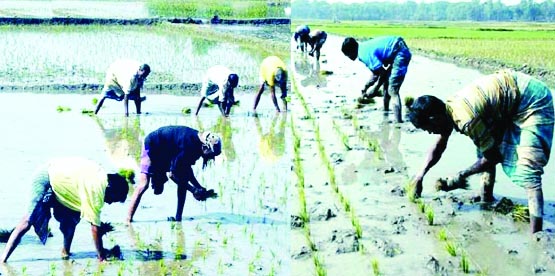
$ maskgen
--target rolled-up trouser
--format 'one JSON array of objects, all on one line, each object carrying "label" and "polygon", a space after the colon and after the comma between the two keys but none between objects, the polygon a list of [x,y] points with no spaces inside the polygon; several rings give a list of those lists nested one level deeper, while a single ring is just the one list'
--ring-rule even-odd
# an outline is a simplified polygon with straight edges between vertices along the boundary
[{"label": "rolled-up trouser", "polygon": [[396,45],[394,47],[394,51],[392,55],[392,66],[391,73],[389,77],[389,84],[391,88],[389,91],[389,95],[393,97],[397,95],[403,82],[405,78],[412,55],[404,40],[400,38]]},{"label": "rolled-up trouser", "polygon": [[[124,97],[123,95],[119,95],[113,90],[104,90],[102,96],[104,98],[112,99],[118,101],[122,101]],[[140,92],[136,91],[129,94],[128,95],[128,100],[139,100],[141,99],[140,94]]]}]

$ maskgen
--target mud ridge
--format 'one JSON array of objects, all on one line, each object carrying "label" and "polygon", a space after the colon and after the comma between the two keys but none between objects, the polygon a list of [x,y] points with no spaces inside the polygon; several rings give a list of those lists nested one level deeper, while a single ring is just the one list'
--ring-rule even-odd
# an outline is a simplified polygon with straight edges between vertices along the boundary
[{"label": "mud ridge", "polygon": [[[102,84],[80,83],[82,84],[55,84],[33,85],[0,85],[0,92],[18,92],[31,91],[34,93],[51,93],[56,90],[59,94],[70,93],[94,94],[99,93],[103,86]],[[154,84],[144,85],[143,91],[149,94],[165,94],[185,96],[197,96],[203,84],[199,83],[161,83],[159,84]],[[249,85],[241,85],[237,87],[236,92],[238,93],[250,91],[255,91],[260,86],[253,84]]]},{"label": "mud ridge", "polygon": [[531,75],[547,83],[551,87],[555,86],[555,72],[544,68],[537,68],[524,64],[520,66],[510,65],[499,61],[457,56],[450,56],[444,55],[431,51],[424,51],[417,48],[418,54],[437,60],[452,63],[461,66],[476,69],[483,73],[488,74],[503,68],[508,68],[527,74]]},{"label": "mud ridge", "polygon": [[0,25],[38,25],[42,24],[59,25],[88,25],[92,24],[109,25],[151,25],[165,22],[183,24],[213,24],[236,25],[273,25],[290,24],[290,18],[270,18],[248,19],[225,19],[211,20],[197,19],[189,17],[185,18],[151,18],[129,19],[105,18],[81,18],[63,17],[41,18],[36,18],[26,17],[22,18],[18,17],[0,17]]}]

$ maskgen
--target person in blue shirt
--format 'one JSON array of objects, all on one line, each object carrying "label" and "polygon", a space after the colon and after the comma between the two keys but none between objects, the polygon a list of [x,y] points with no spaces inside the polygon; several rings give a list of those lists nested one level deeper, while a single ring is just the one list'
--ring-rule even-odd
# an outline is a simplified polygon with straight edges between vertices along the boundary
[{"label": "person in blue shirt", "polygon": [[295,41],[297,44],[297,49],[299,49],[300,48],[303,53],[307,50],[307,45],[309,41],[310,37],[309,38],[310,28],[306,25],[301,25],[297,27],[293,37]]},{"label": "person in blue shirt", "polygon": [[212,189],[208,190],[202,187],[194,175],[192,167],[199,158],[203,157],[203,170],[208,161],[213,159],[221,153],[221,140],[219,136],[207,131],[201,132],[186,126],[164,126],[148,134],[144,140],[140,163],[141,172],[139,185],[134,191],[128,213],[127,222],[131,223],[142,196],[150,184],[154,190],[154,194],[158,195],[162,193],[168,178],[177,184],[177,208],[175,217],[169,217],[168,220],[181,222],[183,209],[185,202],[186,192],[190,191],[197,200],[203,201],[216,195]]},{"label": "person in blue shirt", "polygon": [[[377,95],[378,84],[368,95],[366,92],[372,86],[382,77],[387,77],[389,84],[389,90],[384,96],[384,109],[388,112],[390,99],[393,98],[393,107],[396,119],[398,123],[402,123],[401,109],[402,107],[399,92],[401,86],[404,80],[411,57],[411,53],[402,37],[394,36],[381,36],[364,42],[358,43],[354,38],[350,37],[345,38],[341,49],[344,54],[353,61],[357,59],[365,64],[368,69],[372,72],[372,76],[362,90],[363,97],[373,97]],[[388,72],[389,65],[391,71]]]}]

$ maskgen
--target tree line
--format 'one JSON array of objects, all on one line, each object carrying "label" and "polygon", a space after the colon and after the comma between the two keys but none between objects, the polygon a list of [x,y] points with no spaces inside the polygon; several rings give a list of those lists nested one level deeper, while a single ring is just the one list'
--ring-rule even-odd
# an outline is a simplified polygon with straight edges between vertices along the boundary
[{"label": "tree line", "polygon": [[517,5],[505,5],[497,0],[473,0],[469,2],[449,2],[417,3],[410,0],[404,3],[388,2],[371,2],[347,4],[343,3],[329,3],[324,0],[294,0],[291,4],[291,19],[354,20],[401,20],[424,21],[536,21],[549,22],[555,20],[555,0],[546,0],[539,3],[532,0],[523,0]]}]

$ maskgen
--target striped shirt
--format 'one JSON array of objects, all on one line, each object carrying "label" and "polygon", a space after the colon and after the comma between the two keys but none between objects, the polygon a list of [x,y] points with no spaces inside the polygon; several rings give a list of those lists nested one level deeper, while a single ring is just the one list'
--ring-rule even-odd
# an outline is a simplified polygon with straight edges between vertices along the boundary
[{"label": "striped shirt", "polygon": [[481,152],[485,152],[501,142],[502,137],[508,123],[513,120],[517,110],[520,96],[520,90],[527,86],[527,82],[517,85],[515,72],[507,70],[502,70],[494,74],[485,76],[477,80],[456,93],[450,98],[446,102],[447,111],[453,120],[457,131],[470,137]]}]

